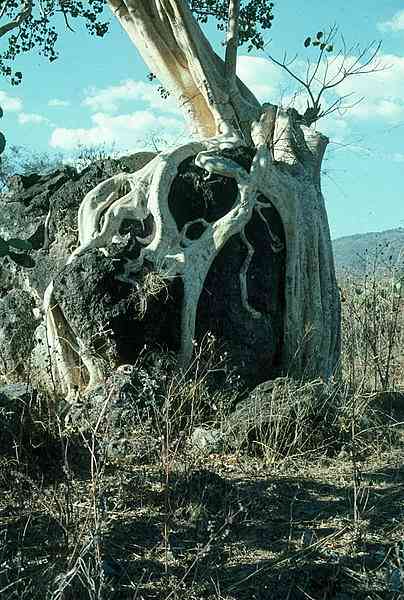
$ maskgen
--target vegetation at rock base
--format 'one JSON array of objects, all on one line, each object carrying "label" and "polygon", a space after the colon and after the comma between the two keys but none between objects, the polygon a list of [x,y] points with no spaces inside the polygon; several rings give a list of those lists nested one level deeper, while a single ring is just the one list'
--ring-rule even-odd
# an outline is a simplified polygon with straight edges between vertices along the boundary
[{"label": "vegetation at rock base", "polygon": [[369,279],[340,281],[343,296],[343,383],[298,382],[285,378],[261,386],[250,396],[239,385],[212,335],[196,349],[195,359],[187,374],[180,376],[172,356],[144,351],[135,367],[122,368],[97,395],[68,407],[55,398],[32,392],[28,381],[19,392],[18,411],[6,387],[0,387],[0,420],[3,428],[0,449],[0,534],[2,541],[0,557],[0,590],[2,599],[177,599],[246,600],[251,598],[292,599],[321,598],[327,600],[402,598],[404,584],[403,509],[404,408],[403,351],[404,301],[400,287],[390,296],[384,292],[398,274],[392,269],[389,280],[374,279],[365,302],[357,287],[368,285]]}]

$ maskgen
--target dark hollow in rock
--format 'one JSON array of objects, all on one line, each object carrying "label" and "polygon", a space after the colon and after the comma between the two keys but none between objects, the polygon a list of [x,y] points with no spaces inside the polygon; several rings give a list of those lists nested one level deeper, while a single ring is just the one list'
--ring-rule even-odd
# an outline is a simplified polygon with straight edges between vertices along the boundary
[{"label": "dark hollow in rock", "polygon": [[114,257],[105,257],[97,251],[90,251],[63,268],[54,280],[54,296],[72,330],[94,353],[103,358],[110,367],[125,363],[134,363],[143,347],[159,347],[175,351],[179,350],[180,314],[182,291],[181,283],[177,278],[168,283],[161,291],[145,298],[145,314],[140,311],[143,299],[134,287],[117,279],[122,270],[122,261]]},{"label": "dark hollow in rock", "polygon": [[[179,228],[183,228],[185,224],[198,218],[202,218],[209,222],[214,222],[226,214],[232,207],[235,201],[237,193],[237,185],[235,180],[215,174],[206,180],[206,171],[195,165],[195,156],[191,156],[182,162],[171,188],[168,201],[170,210],[174,217]],[[217,154],[231,159],[241,165],[249,172],[254,154],[252,148],[242,147],[232,150],[223,150]]]},{"label": "dark hollow in rock", "polygon": [[[247,279],[248,298],[250,306],[262,315],[258,320],[242,305],[240,287],[240,271],[248,252],[239,234],[233,236],[215,259],[205,283],[198,307],[196,335],[200,342],[208,331],[212,332],[228,353],[230,362],[237,370],[244,381],[252,387],[261,382],[280,374],[278,369],[283,339],[285,268],[286,247],[284,230],[280,216],[269,200],[261,196],[260,200],[268,206],[261,210],[271,231],[255,211],[246,229],[246,236],[255,251],[248,270]],[[216,174],[206,181],[204,171],[195,165],[194,157],[190,157],[181,164],[169,194],[169,206],[180,229],[188,222],[198,219],[213,222],[225,215],[233,207],[237,194],[237,186],[234,180]],[[235,161],[249,171],[254,154],[253,149],[241,147],[234,150],[228,150],[218,153]],[[274,243],[269,232],[279,240],[278,244]],[[187,238],[193,239],[187,230]]]}]

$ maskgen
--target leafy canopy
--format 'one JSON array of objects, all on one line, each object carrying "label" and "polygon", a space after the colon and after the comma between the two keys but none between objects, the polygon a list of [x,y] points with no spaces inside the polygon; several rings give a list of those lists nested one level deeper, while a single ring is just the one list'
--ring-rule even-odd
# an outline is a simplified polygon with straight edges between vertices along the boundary
[{"label": "leafy canopy", "polygon": [[[270,28],[274,17],[273,12],[274,3],[267,0],[246,0],[241,2],[239,20],[239,44],[249,43],[248,50],[264,48],[264,39],[262,31]],[[225,30],[227,24],[229,0],[187,0],[197,19],[202,23],[206,23],[209,17],[213,17],[217,19],[217,26],[219,30]]]},{"label": "leafy canopy", "polygon": [[[103,12],[108,0],[88,0],[84,2],[80,0],[0,0],[0,38],[7,36],[7,43],[1,46],[5,49],[0,51],[0,74],[7,78],[13,85],[18,85],[22,79],[22,72],[18,70],[14,71],[10,65],[18,55],[35,49],[38,53],[52,62],[59,57],[57,46],[58,32],[62,28],[74,30],[75,20],[81,19],[91,35],[102,37],[108,32],[109,22],[103,19]],[[263,30],[270,28],[273,20],[273,3],[266,0],[241,0],[239,44],[248,43],[248,50],[264,47]],[[198,20],[203,23],[210,17],[216,18],[218,30],[224,30],[227,24],[229,0],[186,0]]]},{"label": "leafy canopy", "polygon": [[104,36],[108,29],[108,23],[100,18],[107,0],[89,0],[85,2],[73,0],[2,0],[0,4],[0,38],[7,35],[7,44],[2,44],[5,49],[0,52],[0,74],[7,78],[13,86],[21,83],[22,75],[21,71],[13,71],[10,64],[18,55],[36,49],[38,53],[46,58],[51,62],[58,58],[57,43],[58,38],[57,23],[59,28],[64,26],[72,31],[74,19],[80,18],[84,20],[87,29],[91,35]]}]

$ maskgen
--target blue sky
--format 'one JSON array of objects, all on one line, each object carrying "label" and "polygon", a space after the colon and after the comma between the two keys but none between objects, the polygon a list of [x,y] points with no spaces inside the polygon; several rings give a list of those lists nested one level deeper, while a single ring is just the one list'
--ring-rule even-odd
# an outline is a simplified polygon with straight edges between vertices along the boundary
[{"label": "blue sky", "polygon": [[[349,47],[353,42],[364,46],[373,40],[382,40],[380,63],[385,69],[369,75],[361,75],[344,83],[338,94],[353,93],[365,99],[350,110],[331,115],[318,123],[317,128],[329,135],[331,141],[324,161],[323,188],[333,237],[404,226],[404,12],[401,0],[357,0],[348,4],[345,0],[300,2],[296,0],[279,0],[275,5],[274,27],[266,34],[267,50],[280,59],[286,49],[290,57],[299,53],[294,65],[298,71],[311,51],[303,48],[304,37],[337,23]],[[114,144],[117,150],[132,152],[166,142],[177,143],[188,138],[187,127],[173,100],[163,101],[147,78],[147,68],[119,24],[111,17],[110,31],[104,39],[90,37],[83,28],[77,27],[75,33],[65,32],[61,23],[59,44],[60,58],[51,64],[36,54],[21,56],[16,64],[24,73],[23,84],[14,88],[3,80],[0,86],[0,104],[5,110],[1,125],[9,144],[23,145],[39,151],[62,152],[68,157],[73,155],[78,143],[86,145]],[[304,106],[304,97],[295,95],[298,86],[269,61],[265,53],[249,54],[241,47],[239,62],[239,74],[262,101],[290,103],[294,97],[298,105]],[[221,36],[212,25],[208,30],[212,42],[219,51]]]}]

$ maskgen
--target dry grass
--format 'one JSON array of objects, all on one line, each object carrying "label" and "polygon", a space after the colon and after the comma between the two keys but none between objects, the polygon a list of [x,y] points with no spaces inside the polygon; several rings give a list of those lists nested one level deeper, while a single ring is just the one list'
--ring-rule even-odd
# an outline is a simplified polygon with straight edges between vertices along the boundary
[{"label": "dry grass", "polygon": [[169,292],[169,287],[167,281],[161,275],[154,271],[150,271],[143,274],[142,278],[138,282],[133,292],[136,315],[139,320],[142,320],[146,314],[149,302],[163,294],[168,298]]},{"label": "dry grass", "polygon": [[[110,413],[113,384],[95,414],[84,411],[85,428],[65,423],[52,402],[33,396],[19,410],[18,427],[9,426],[0,448],[0,598],[6,600],[150,600],[207,599],[212,600],[291,599],[340,600],[397,599],[404,598],[404,427],[404,381],[402,377],[403,298],[399,289],[389,296],[380,282],[367,289],[365,297],[355,291],[356,281],[344,287],[344,383],[276,381],[269,396],[262,395],[233,411],[239,392],[234,375],[226,370],[226,356],[217,352],[214,339],[209,335],[195,350],[195,361],[187,373],[179,376],[171,356],[144,354],[136,367],[139,398],[138,413],[120,423],[119,437],[139,444],[144,452],[109,453],[109,441],[118,432]],[[196,426],[218,429],[225,437],[222,451],[209,454],[194,450],[188,440]]]}]

